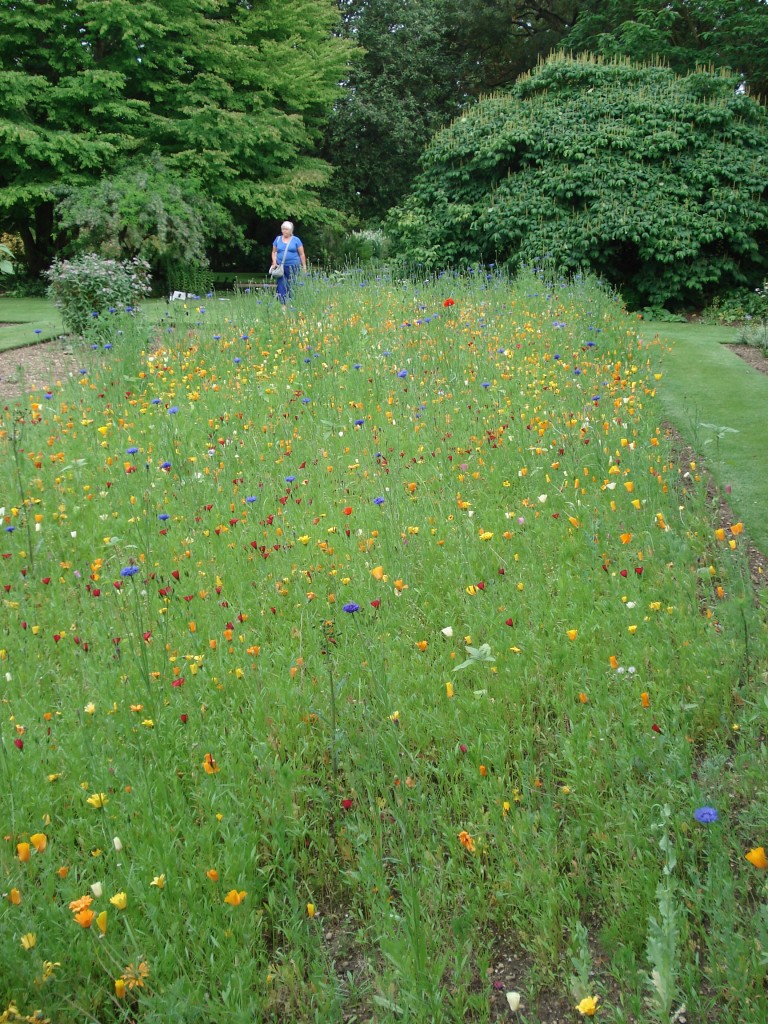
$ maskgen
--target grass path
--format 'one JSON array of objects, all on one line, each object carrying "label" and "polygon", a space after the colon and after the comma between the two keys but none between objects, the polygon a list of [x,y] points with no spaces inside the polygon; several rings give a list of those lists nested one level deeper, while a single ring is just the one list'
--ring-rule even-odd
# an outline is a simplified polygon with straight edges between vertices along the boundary
[{"label": "grass path", "polygon": [[752,540],[763,553],[768,552],[768,521],[764,515],[768,504],[768,456],[763,445],[762,431],[768,406],[768,376],[752,368],[725,346],[737,342],[736,328],[650,322],[641,326],[640,334],[649,341],[656,335],[663,340],[662,373],[658,393],[667,416],[705,461],[707,468],[720,489],[732,488],[728,500],[737,518],[743,521]]},{"label": "grass path", "polygon": [[63,330],[60,313],[51,302],[43,298],[1,298],[0,303],[0,323],[9,325],[0,328],[0,352],[52,339],[59,335]]}]

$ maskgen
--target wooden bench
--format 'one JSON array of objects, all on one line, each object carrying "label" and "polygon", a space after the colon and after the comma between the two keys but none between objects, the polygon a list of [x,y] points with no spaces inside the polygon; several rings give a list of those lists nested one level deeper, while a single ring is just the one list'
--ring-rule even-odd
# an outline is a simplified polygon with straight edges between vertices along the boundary
[{"label": "wooden bench", "polygon": [[267,282],[259,281],[245,281],[235,280],[234,285],[234,289],[238,292],[265,289],[272,289],[276,288],[276,283],[271,281]]}]

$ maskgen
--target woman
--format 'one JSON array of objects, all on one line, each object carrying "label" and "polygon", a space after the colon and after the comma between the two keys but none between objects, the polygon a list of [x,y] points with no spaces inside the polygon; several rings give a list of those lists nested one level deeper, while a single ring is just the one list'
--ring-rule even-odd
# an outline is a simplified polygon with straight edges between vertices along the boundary
[{"label": "woman", "polygon": [[302,269],[306,270],[306,258],[304,248],[300,239],[293,234],[294,224],[288,220],[281,224],[281,234],[277,236],[273,243],[272,252],[272,267],[283,265],[284,272],[283,276],[277,278],[277,295],[280,302],[285,304],[290,293],[291,287],[291,279]]}]

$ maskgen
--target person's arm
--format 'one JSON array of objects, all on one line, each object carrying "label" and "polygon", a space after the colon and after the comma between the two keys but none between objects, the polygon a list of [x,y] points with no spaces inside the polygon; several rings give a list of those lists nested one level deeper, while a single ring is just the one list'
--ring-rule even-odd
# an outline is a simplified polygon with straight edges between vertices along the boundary
[{"label": "person's arm", "polygon": [[277,248],[276,244],[273,244],[272,251],[272,266],[277,266]]},{"label": "person's arm", "polygon": [[307,266],[305,251],[303,245],[300,245],[297,250],[301,260],[302,267],[306,272]]}]

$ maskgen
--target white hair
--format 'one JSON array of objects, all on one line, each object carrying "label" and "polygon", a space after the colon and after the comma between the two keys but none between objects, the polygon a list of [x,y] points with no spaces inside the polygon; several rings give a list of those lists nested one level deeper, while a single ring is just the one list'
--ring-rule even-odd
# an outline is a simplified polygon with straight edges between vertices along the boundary
[{"label": "white hair", "polygon": [[288,230],[292,235],[294,228],[294,224],[290,221],[284,221],[281,225],[281,231]]}]

